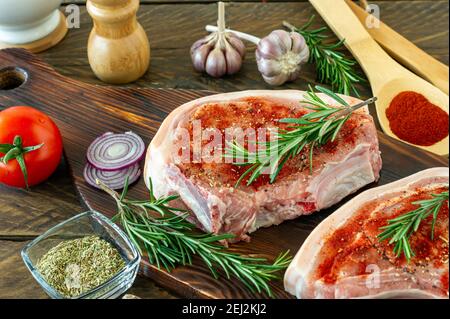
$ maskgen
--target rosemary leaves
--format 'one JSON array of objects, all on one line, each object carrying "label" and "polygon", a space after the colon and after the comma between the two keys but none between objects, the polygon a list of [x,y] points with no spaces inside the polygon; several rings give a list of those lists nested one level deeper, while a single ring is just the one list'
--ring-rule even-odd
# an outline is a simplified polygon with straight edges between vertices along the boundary
[{"label": "rosemary leaves", "polygon": [[334,141],[342,127],[349,118],[352,112],[359,108],[374,102],[377,99],[374,97],[358,104],[351,106],[342,98],[328,89],[319,86],[315,86],[318,91],[330,97],[340,105],[337,107],[331,106],[325,101],[317,95],[311,87],[305,96],[302,102],[310,106],[305,107],[312,111],[299,118],[286,118],[278,120],[281,123],[287,123],[291,125],[288,130],[282,130],[278,133],[275,141],[265,142],[264,152],[251,153],[241,145],[238,144],[234,141],[229,143],[224,156],[236,160],[236,165],[248,165],[249,167],[240,177],[235,186],[237,187],[245,177],[249,176],[247,181],[247,185],[251,184],[259,177],[268,170],[270,170],[270,183],[273,183],[286,162],[290,159],[301,154],[302,151],[309,148],[309,160],[310,172],[312,173],[314,150],[315,147],[321,147],[330,141]]},{"label": "rosemary leaves", "polygon": [[64,241],[49,250],[37,263],[37,269],[47,283],[65,297],[76,297],[104,283],[110,279],[116,274],[125,266],[125,262],[117,250],[109,243],[97,236],[85,236],[87,237],[77,239]]},{"label": "rosemary leaves", "polygon": [[279,279],[279,272],[286,269],[291,260],[288,251],[280,254],[272,264],[267,263],[267,259],[243,255],[230,251],[225,247],[219,244],[220,241],[233,238],[233,234],[219,234],[221,235],[199,233],[194,225],[186,220],[188,214],[179,209],[169,206],[170,202],[179,196],[172,196],[160,198],[155,198],[150,179],[150,195],[148,200],[131,200],[126,198],[128,187],[127,180],[121,196],[101,182],[97,180],[99,187],[112,196],[116,203],[118,211],[113,220],[121,224],[141,254],[147,253],[149,262],[169,271],[179,265],[191,265],[194,256],[198,256],[207,266],[215,278],[219,278],[220,269],[227,279],[233,277],[244,283],[251,292],[265,292],[272,297],[272,292],[268,283],[272,280]]},{"label": "rosemary leaves", "polygon": [[412,234],[417,231],[422,222],[429,216],[432,215],[431,239],[434,240],[434,229],[438,214],[442,206],[447,201],[448,206],[449,195],[449,191],[446,191],[439,194],[431,194],[432,198],[430,199],[413,202],[414,205],[418,205],[418,208],[410,212],[408,212],[388,221],[388,225],[381,227],[382,232],[378,236],[379,241],[389,240],[389,244],[395,244],[393,251],[398,257],[403,253],[409,263],[414,254],[409,243],[409,239]]},{"label": "rosemary leaves", "polygon": [[323,32],[327,30],[327,26],[316,29],[309,29],[315,17],[313,15],[306,24],[300,28],[298,28],[285,21],[282,24],[292,32],[297,32],[304,37],[309,48],[310,52],[310,63],[315,63],[316,67],[317,75],[319,82],[331,85],[333,90],[346,95],[350,95],[352,91],[358,96],[360,96],[355,86],[355,84],[365,81],[363,77],[358,74],[354,69],[357,64],[355,60],[346,57],[343,53],[339,51],[345,41],[345,39],[333,44],[324,43],[327,37]]}]

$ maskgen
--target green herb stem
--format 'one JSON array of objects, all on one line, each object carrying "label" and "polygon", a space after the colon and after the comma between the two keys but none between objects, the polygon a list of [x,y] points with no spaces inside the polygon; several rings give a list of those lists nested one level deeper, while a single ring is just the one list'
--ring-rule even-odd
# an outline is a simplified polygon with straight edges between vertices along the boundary
[{"label": "green herb stem", "polygon": [[288,160],[297,156],[304,150],[309,149],[309,161],[310,173],[313,173],[313,163],[314,149],[322,146],[331,141],[335,140],[339,132],[352,113],[358,108],[373,102],[376,98],[372,98],[353,107],[348,105],[346,101],[336,94],[329,90],[319,86],[315,86],[318,91],[330,97],[340,105],[337,107],[331,106],[316,94],[312,88],[308,91],[301,102],[307,104],[311,112],[299,118],[288,118],[280,119],[279,122],[290,124],[289,129],[278,132],[275,141],[266,142],[263,150],[256,153],[251,153],[241,145],[234,141],[228,143],[224,157],[234,159],[237,165],[243,166],[249,164],[249,168],[241,175],[236,184],[236,188],[248,175],[247,185],[251,184],[264,173],[270,172],[270,183],[273,183],[281,170]]},{"label": "green herb stem", "polygon": [[393,252],[399,257],[403,253],[408,262],[415,255],[411,247],[409,240],[412,234],[416,232],[421,224],[428,216],[432,215],[432,220],[431,239],[434,240],[434,230],[438,215],[441,208],[445,201],[448,201],[450,192],[446,191],[439,194],[432,194],[432,199],[418,201],[411,203],[420,207],[410,212],[401,215],[395,218],[388,220],[387,225],[379,228],[383,231],[377,236],[380,241],[389,240],[389,244],[394,244]]},{"label": "green herb stem", "polygon": [[118,214],[112,219],[121,224],[141,254],[147,253],[150,263],[154,264],[159,268],[163,268],[169,271],[179,265],[191,265],[194,255],[199,257],[207,266],[215,278],[219,278],[219,269],[223,272],[226,278],[234,277],[244,283],[247,288],[254,292],[265,292],[272,297],[272,292],[269,285],[270,281],[279,278],[279,272],[287,268],[291,260],[289,252],[281,253],[272,264],[268,264],[265,258],[246,256],[230,251],[218,242],[234,238],[233,234],[207,234],[196,232],[196,227],[185,219],[190,215],[182,210],[169,206],[169,202],[179,197],[174,196],[155,198],[152,185],[150,188],[150,199],[145,201],[130,200],[126,198],[128,186],[128,179],[121,195],[110,189],[100,181],[96,182],[106,192],[113,197],[117,204]]},{"label": "green herb stem", "polygon": [[343,45],[345,41],[344,39],[336,43],[328,44],[323,42],[329,37],[323,33],[328,30],[327,26],[316,29],[310,29],[315,16],[312,16],[308,22],[302,27],[298,28],[285,21],[282,24],[293,32],[297,32],[303,36],[310,50],[310,62],[315,64],[319,82],[331,85],[333,90],[349,96],[352,91],[356,96],[360,96],[355,86],[356,83],[365,82],[364,78],[357,73],[353,67],[358,64],[355,60],[348,58],[339,50]]},{"label": "green herb stem", "polygon": [[23,146],[22,137],[18,135],[14,137],[13,144],[0,144],[0,153],[4,153],[4,157],[0,157],[0,162],[7,165],[9,161],[15,159],[19,165],[23,175],[25,183],[26,188],[29,189],[28,180],[28,173],[24,154],[35,151],[39,149],[44,145],[43,143],[38,145],[25,147]]}]

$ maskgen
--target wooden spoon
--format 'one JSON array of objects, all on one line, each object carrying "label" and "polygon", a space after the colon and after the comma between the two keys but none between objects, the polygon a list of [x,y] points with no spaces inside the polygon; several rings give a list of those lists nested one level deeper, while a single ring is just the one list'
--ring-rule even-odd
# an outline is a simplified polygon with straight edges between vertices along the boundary
[{"label": "wooden spoon", "polygon": [[[402,66],[390,57],[372,38],[345,2],[345,0],[309,0],[329,26],[336,34],[340,39],[345,39],[345,45],[351,52],[361,66],[370,82],[373,94],[379,98],[375,104],[379,122],[384,132],[394,138],[399,139],[391,130],[386,115],[386,111],[392,99],[399,93],[403,91],[414,91],[423,95],[432,103],[440,107],[448,113],[449,111],[449,99],[447,95],[431,84],[413,73]],[[432,146],[416,146],[440,155],[447,155],[449,152],[449,136]]]},{"label": "wooden spoon", "polygon": [[[388,26],[371,15],[365,10],[350,0],[345,0],[347,4],[358,18],[373,39],[377,41],[387,53],[402,64],[437,87],[446,94],[449,95],[449,67],[436,59],[393,30]],[[378,22],[379,26],[370,28],[364,25],[368,17]]]}]

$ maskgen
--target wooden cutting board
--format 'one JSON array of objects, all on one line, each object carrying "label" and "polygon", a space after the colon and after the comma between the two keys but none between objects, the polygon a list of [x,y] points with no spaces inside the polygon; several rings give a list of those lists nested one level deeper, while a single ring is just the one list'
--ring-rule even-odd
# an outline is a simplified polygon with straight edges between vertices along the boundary
[{"label": "wooden cutting board", "polygon": [[[107,195],[87,185],[84,181],[82,172],[85,164],[85,155],[88,145],[99,135],[108,131],[117,132],[134,131],[149,143],[166,115],[178,106],[193,99],[213,93],[204,91],[165,89],[142,89],[96,86],[83,83],[61,76],[39,59],[26,51],[17,49],[0,50],[0,106],[5,107],[16,105],[30,105],[42,110],[53,118],[61,130],[64,141],[65,156],[67,160],[81,199],[87,208],[96,210],[110,217],[115,214],[113,202]],[[192,266],[178,268],[170,273],[160,270],[143,260],[141,272],[163,286],[187,298],[250,298],[266,296],[251,293],[238,281],[225,279],[215,280],[210,274],[208,269],[197,259]],[[273,260],[281,251],[290,250],[294,255],[308,235],[318,223],[336,209],[337,205],[324,211],[283,223],[279,226],[261,229],[253,234],[251,242],[233,245],[230,249],[248,254],[259,254]],[[376,184],[369,185],[365,189],[391,182],[424,169],[437,166],[448,166],[447,159],[417,149],[390,138],[380,132],[379,137],[383,160],[383,168],[380,181]],[[130,189],[130,196],[139,199],[147,198],[148,193],[142,180]],[[276,298],[290,298],[283,288],[282,280],[271,284]]]}]

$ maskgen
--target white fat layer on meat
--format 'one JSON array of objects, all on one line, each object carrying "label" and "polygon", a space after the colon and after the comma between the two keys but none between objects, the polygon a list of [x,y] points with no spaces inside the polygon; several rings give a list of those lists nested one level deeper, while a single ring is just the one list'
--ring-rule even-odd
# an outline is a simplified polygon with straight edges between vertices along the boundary
[{"label": "white fat layer on meat", "polygon": [[213,195],[207,193],[206,198],[199,192],[202,191],[189,180],[185,178],[179,178],[183,176],[178,168],[171,164],[166,176],[169,176],[168,183],[173,192],[177,193],[185,204],[193,211],[194,211],[197,219],[201,224],[206,232],[214,232],[210,212],[210,205],[215,204],[219,205],[221,201]]},{"label": "white fat layer on meat", "polygon": [[165,160],[160,152],[153,152],[151,159],[151,168],[150,165],[150,161],[146,161],[144,171],[145,172],[144,179],[145,184],[149,189],[149,183],[151,178],[153,189],[154,195],[157,197],[168,196],[171,190],[169,185],[167,184],[165,175],[164,166],[166,166]]},{"label": "white fat layer on meat", "polygon": [[[404,199],[415,194],[416,190],[412,189],[408,189],[410,190],[406,190],[398,191],[393,197],[388,199],[389,200],[380,201],[377,206],[373,207],[373,210],[371,215],[375,215],[380,212],[389,208],[393,208],[397,205],[403,203]],[[434,183],[420,188],[425,191],[434,189],[442,187],[448,186],[448,183]],[[382,198],[383,198],[383,194],[377,196],[372,200],[376,200]]]},{"label": "white fat layer on meat", "polygon": [[[439,276],[443,269],[426,269],[421,272],[417,270],[413,275],[390,267],[388,261],[380,260],[380,265],[385,262],[385,267],[380,271],[380,289],[366,289],[366,278],[362,276],[347,277],[341,273],[341,279],[332,285],[327,284],[320,280],[313,280],[316,264],[323,246],[327,238],[339,228],[348,222],[361,206],[373,200],[384,200],[374,209],[379,211],[390,205],[394,205],[399,199],[407,197],[414,193],[416,187],[423,189],[433,189],[448,185],[449,173],[447,166],[425,170],[392,183],[368,190],[360,194],[342,206],[318,225],[308,237],[299,250],[285,273],[284,280],[285,290],[298,298],[385,298],[394,297],[411,298],[415,297],[426,298],[442,298],[426,289],[432,289],[433,283],[428,282],[427,277],[422,279],[422,275],[434,275]],[[422,290],[416,287],[420,286]]]},{"label": "white fat layer on meat", "polygon": [[250,233],[255,231],[261,227],[268,227],[274,225],[278,225],[286,220],[293,219],[301,215],[306,214],[299,209],[296,201],[293,201],[292,203],[284,205],[282,208],[278,207],[275,214],[273,210],[261,208],[252,227],[249,231]]},{"label": "white fat layer on meat", "polygon": [[370,144],[360,144],[340,162],[331,162],[326,164],[321,174],[317,178],[312,181],[306,191],[312,194],[316,198],[317,208],[319,210],[330,206],[336,203],[365,185],[375,181],[375,178],[370,160]]},{"label": "white fat layer on meat", "polygon": [[[323,209],[331,206],[362,187],[376,180],[371,163],[369,159],[371,155],[369,144],[360,144],[344,159],[339,162],[331,162],[326,164],[322,173],[312,180],[309,187],[305,190],[316,200],[317,210]],[[255,223],[249,232],[252,232],[261,227],[268,227],[272,225],[277,225],[286,220],[292,219],[304,214],[298,207],[297,202],[294,200],[278,209],[275,215],[272,210],[262,207],[257,216]]]},{"label": "white fat layer on meat", "polygon": [[194,211],[196,212],[196,217],[203,227],[205,231],[212,232],[212,226],[207,203],[204,199],[198,192],[197,188],[189,181],[178,177],[183,175],[179,171],[179,169],[175,165],[167,164],[160,152],[152,152],[151,163],[151,167],[146,166],[150,164],[150,160],[146,162],[145,173],[146,171],[145,182],[148,188],[149,186],[149,178],[152,179],[154,193],[156,197],[161,197],[173,194],[178,194],[184,203]]}]

